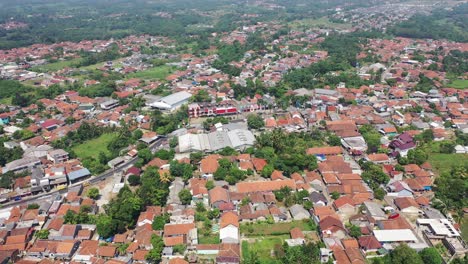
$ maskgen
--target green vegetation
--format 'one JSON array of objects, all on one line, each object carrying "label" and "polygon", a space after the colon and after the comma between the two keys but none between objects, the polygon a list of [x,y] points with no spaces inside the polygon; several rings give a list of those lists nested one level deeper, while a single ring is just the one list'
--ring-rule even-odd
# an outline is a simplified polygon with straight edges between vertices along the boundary
[{"label": "green vegetation", "polygon": [[75,58],[73,59],[65,60],[61,60],[43,65],[37,66],[31,68],[31,71],[40,72],[54,72],[69,67],[75,67],[75,65],[79,64],[81,60],[81,58]]},{"label": "green vegetation", "polygon": [[343,30],[350,29],[352,25],[345,23],[339,23],[332,21],[331,21],[326,17],[325,16],[317,19],[307,19],[297,20],[290,23],[290,26],[294,29],[301,29],[322,28],[330,28],[339,30]]},{"label": "green vegetation", "polygon": [[[276,129],[271,132],[266,132],[262,133],[256,137],[256,145],[255,156],[261,158],[265,158],[273,168],[281,171],[288,176],[295,172],[301,172],[306,169],[313,170],[317,168],[317,160],[315,156],[311,155],[306,155],[306,149],[312,147],[321,146],[323,141],[317,138],[314,139],[309,133],[286,133],[280,129]],[[268,177],[271,175],[263,175]]]},{"label": "green vegetation", "polygon": [[247,118],[248,127],[251,129],[259,129],[264,127],[265,125],[264,118],[256,114],[249,114]]},{"label": "green vegetation", "polygon": [[433,167],[435,169],[440,173],[448,172],[450,171],[452,167],[465,163],[468,158],[468,154],[447,154],[435,153],[431,153],[428,159],[430,163]]},{"label": "green vegetation", "polygon": [[450,87],[458,89],[467,89],[468,87],[468,80],[464,80],[456,79],[457,80],[453,80],[447,85]]},{"label": "green vegetation", "polygon": [[138,195],[131,191],[128,186],[124,186],[119,192],[116,199],[111,200],[109,203],[103,206],[106,214],[100,214],[96,220],[97,231],[101,237],[108,238],[118,233],[125,232],[128,227],[133,227],[140,213],[144,207],[143,200]]},{"label": "green vegetation", "polygon": [[199,244],[220,244],[219,233],[212,233],[208,234],[201,232],[197,233],[199,234],[198,240]]},{"label": "green vegetation", "polygon": [[174,70],[174,68],[166,65],[162,65],[164,66],[159,66],[142,71],[137,72],[133,73],[127,75],[127,78],[132,78],[151,79],[151,80],[156,79],[162,80],[164,79],[171,74]]},{"label": "green vegetation", "polygon": [[281,263],[277,260],[271,256],[271,251],[276,247],[281,247],[286,239],[288,239],[291,237],[288,235],[282,235],[280,236],[266,236],[261,238],[255,239],[255,243],[250,243],[246,241],[242,241],[242,255],[244,259],[248,258],[251,252],[256,252],[258,259],[261,263]]},{"label": "green vegetation", "polygon": [[466,16],[468,12],[468,4],[464,3],[456,7],[449,11],[444,9],[436,9],[431,15],[416,15],[407,21],[405,21],[389,29],[390,32],[397,36],[403,37],[416,38],[447,39],[460,42],[468,42],[468,34],[466,20]]},{"label": "green vegetation", "polygon": [[461,229],[462,233],[461,231],[462,238],[466,241],[468,240],[468,216],[465,216],[462,222]]},{"label": "green vegetation", "polygon": [[86,195],[90,198],[94,200],[97,200],[99,198],[100,194],[99,189],[95,187],[92,187],[94,188],[90,188],[87,192]]},{"label": "green vegetation", "polygon": [[99,153],[105,153],[106,155],[110,155],[110,152],[107,147],[112,140],[117,137],[117,133],[107,133],[103,134],[97,138],[86,141],[84,143],[74,146],[72,149],[79,159],[84,159],[90,157],[96,159],[99,157]]},{"label": "green vegetation", "polygon": [[240,229],[241,233],[247,236],[259,236],[278,235],[282,235],[289,234],[290,230],[296,227],[300,228],[303,231],[315,231],[316,229],[315,223],[313,223],[313,220],[305,220],[303,221],[296,221],[281,223],[255,223],[241,224]]}]

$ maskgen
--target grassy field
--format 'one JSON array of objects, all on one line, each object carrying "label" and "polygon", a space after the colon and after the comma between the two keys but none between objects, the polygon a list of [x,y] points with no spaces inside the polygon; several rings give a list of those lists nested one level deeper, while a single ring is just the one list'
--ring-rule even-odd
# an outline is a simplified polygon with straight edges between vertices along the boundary
[{"label": "grassy field", "polygon": [[38,66],[32,68],[31,70],[33,71],[40,72],[44,72],[57,71],[63,69],[67,67],[71,67],[75,64],[79,62],[82,59],[78,58],[75,58],[77,59],[66,60],[62,61],[58,61],[56,62]]},{"label": "grassy field", "polygon": [[4,97],[6,98],[1,98],[0,100],[0,104],[11,105],[12,99],[11,97]]},{"label": "grassy field", "polygon": [[465,241],[468,241],[468,216],[466,216],[465,215],[464,220],[461,226],[462,236]]},{"label": "grassy field", "polygon": [[281,263],[272,256],[271,251],[277,246],[282,246],[284,240],[290,237],[287,235],[282,235],[280,236],[273,236],[263,237],[255,239],[255,242],[250,243],[247,241],[242,241],[242,255],[244,259],[248,256],[251,251],[256,252],[259,258],[260,263]]},{"label": "grassy field", "polygon": [[447,85],[450,87],[458,89],[464,89],[468,88],[468,80],[463,80],[458,79],[454,80],[450,83]]},{"label": "grassy field", "polygon": [[198,233],[198,240],[199,244],[220,244],[219,233],[215,233],[208,235],[210,236],[205,236],[200,230]]},{"label": "grassy field", "polygon": [[165,65],[164,66],[160,66],[152,68],[147,70],[134,73],[128,75],[128,78],[132,78],[151,79],[164,79],[173,72],[173,68],[169,66]]},{"label": "grassy field", "polygon": [[332,22],[326,17],[322,17],[318,19],[307,19],[297,20],[290,23],[290,26],[294,29],[298,29],[319,28],[330,28],[334,29],[343,30],[350,29],[351,25],[350,24],[342,23],[336,23]]},{"label": "grassy field", "polygon": [[108,144],[118,135],[115,133],[111,133],[109,134],[104,134],[97,138],[92,140],[87,141],[83,143],[72,148],[73,150],[80,159],[83,159],[87,157],[92,157],[96,159],[97,159],[100,152],[104,152],[107,155],[111,154],[107,148]]},{"label": "grassy field", "polygon": [[289,236],[289,231],[295,227],[299,227],[303,231],[314,231],[315,227],[311,225],[309,221],[292,221],[294,222],[280,223],[269,224],[267,223],[257,223],[250,225],[245,224],[241,224],[241,228],[240,229],[241,233],[247,236],[254,236],[273,235],[277,235],[288,234]]},{"label": "grassy field", "polygon": [[435,169],[440,173],[442,173],[450,170],[452,167],[463,164],[468,160],[468,154],[446,154],[434,153],[430,153],[429,156],[429,161],[430,163],[433,167]]}]

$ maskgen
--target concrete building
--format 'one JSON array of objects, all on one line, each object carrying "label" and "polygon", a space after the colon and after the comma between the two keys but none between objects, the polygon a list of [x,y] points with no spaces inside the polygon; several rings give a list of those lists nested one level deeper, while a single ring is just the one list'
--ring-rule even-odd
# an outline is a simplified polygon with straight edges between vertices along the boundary
[{"label": "concrete building", "polygon": [[176,110],[184,104],[187,103],[192,96],[192,94],[188,92],[182,91],[183,92],[178,92],[165,97],[161,98],[158,100],[148,104],[151,107],[163,110],[172,111]]}]

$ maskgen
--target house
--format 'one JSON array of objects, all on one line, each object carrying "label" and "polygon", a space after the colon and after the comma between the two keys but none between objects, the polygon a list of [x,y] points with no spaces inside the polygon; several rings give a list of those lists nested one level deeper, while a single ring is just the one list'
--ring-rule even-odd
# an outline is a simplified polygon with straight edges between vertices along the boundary
[{"label": "house", "polygon": [[194,245],[198,244],[197,229],[194,223],[188,223],[184,224],[166,224],[164,227],[164,242],[166,246],[173,246],[179,244],[183,244]]},{"label": "house", "polygon": [[288,187],[295,191],[296,189],[296,184],[294,180],[290,179],[285,179],[283,180],[269,181],[265,181],[243,182],[238,182],[236,185],[237,192],[242,193],[262,192],[275,191],[280,189],[283,187]]},{"label": "house", "polygon": [[2,172],[5,173],[11,171],[15,172],[22,171],[28,169],[30,169],[40,164],[41,164],[41,162],[38,158],[34,157],[26,157],[28,158],[24,158],[12,161],[6,164],[3,168]]},{"label": "house", "polygon": [[309,219],[310,217],[310,213],[306,210],[305,210],[303,206],[298,204],[296,204],[290,207],[290,212],[294,220],[298,220]]},{"label": "house", "polygon": [[47,159],[55,163],[55,164],[62,163],[68,160],[69,157],[69,153],[62,149],[56,149],[54,150],[50,150],[47,154]]},{"label": "house", "polygon": [[227,212],[220,216],[220,239],[222,243],[239,243],[239,218],[237,214],[233,212]]},{"label": "house", "polygon": [[309,199],[314,205],[315,206],[326,206],[328,203],[328,201],[325,196],[321,193],[314,191],[309,195]]},{"label": "house", "polygon": [[396,157],[398,152],[401,156],[406,157],[409,150],[415,148],[416,146],[412,136],[408,133],[406,132],[402,134],[401,134],[395,138],[390,142],[389,147],[394,150],[391,154],[392,157]]},{"label": "house", "polygon": [[333,207],[337,210],[340,215],[344,216],[348,216],[353,215],[357,212],[357,208],[355,207],[354,202],[351,198],[350,196],[346,195],[347,196],[342,196],[333,202]]},{"label": "house", "polygon": [[117,252],[117,248],[114,246],[98,246],[96,255],[101,258],[108,259],[115,257]]},{"label": "house", "polygon": [[289,247],[301,245],[305,243],[305,238],[304,234],[300,228],[296,227],[290,230],[290,234],[291,238],[285,240]]},{"label": "house", "polygon": [[79,246],[79,242],[77,241],[69,241],[65,242],[65,241],[57,244],[57,246],[55,254],[55,258],[63,260],[70,260],[77,250]]},{"label": "house", "polygon": [[387,219],[387,215],[385,213],[382,209],[381,205],[378,204],[374,202],[369,201],[365,201],[363,204],[367,215],[370,216],[376,220],[382,220]]},{"label": "house", "polygon": [[9,124],[10,122],[10,114],[8,113],[4,113],[0,114],[0,125],[4,126]]},{"label": "house", "polygon": [[219,208],[220,205],[224,203],[228,203],[230,201],[229,198],[229,192],[225,188],[218,186],[216,186],[216,187],[210,190],[209,193],[209,197],[210,205],[213,207]]},{"label": "house", "polygon": [[169,264],[189,264],[189,262],[188,262],[182,258],[171,258],[168,263]]},{"label": "house", "polygon": [[333,156],[340,155],[343,153],[343,149],[341,147],[337,146],[334,146],[330,147],[319,147],[309,148],[306,150],[306,154],[309,155],[314,155],[320,158],[325,159],[326,156]]},{"label": "house", "polygon": [[390,163],[390,159],[387,154],[383,153],[376,153],[374,154],[369,154],[367,157],[368,160],[374,163],[379,164],[386,164]]},{"label": "house", "polygon": [[119,105],[119,101],[114,99],[110,99],[110,98],[100,103],[100,108],[104,110],[109,110],[118,106]]},{"label": "house", "polygon": [[120,165],[122,165],[125,161],[122,157],[118,157],[116,158],[115,158],[111,160],[107,163],[108,166],[113,169],[119,166]]},{"label": "house", "polygon": [[75,168],[70,171],[67,172],[68,180],[69,178],[70,183],[74,183],[78,181],[83,180],[91,176],[91,172],[86,168]]},{"label": "house", "polygon": [[210,156],[207,157],[201,160],[200,166],[200,170],[203,175],[207,177],[211,177],[216,170],[217,170],[219,166],[217,158]]},{"label": "house", "polygon": [[239,244],[225,243],[221,243],[218,255],[216,258],[216,263],[219,264],[239,264],[241,260],[240,250],[240,246]]},{"label": "house", "polygon": [[358,239],[359,246],[363,253],[366,255],[370,253],[374,253],[378,251],[382,246],[378,240],[372,235],[368,236],[360,236]]},{"label": "house", "polygon": [[45,121],[40,124],[41,127],[46,130],[51,131],[59,127],[62,123],[61,121],[53,119],[50,119]]},{"label": "house", "polygon": [[390,196],[403,197],[411,197],[413,196],[413,192],[412,188],[410,188],[406,182],[400,181],[396,181],[387,186],[387,190],[389,191],[388,195]]},{"label": "house", "polygon": [[401,212],[411,214],[418,214],[420,210],[419,211],[419,206],[415,199],[411,197],[397,197],[399,198],[395,198],[394,201],[395,204]]},{"label": "house", "polygon": [[341,220],[340,220],[335,216],[333,216],[329,215],[331,216],[326,216],[321,219],[319,223],[319,226],[322,237],[333,237],[341,239],[345,238],[347,234],[346,230]]}]

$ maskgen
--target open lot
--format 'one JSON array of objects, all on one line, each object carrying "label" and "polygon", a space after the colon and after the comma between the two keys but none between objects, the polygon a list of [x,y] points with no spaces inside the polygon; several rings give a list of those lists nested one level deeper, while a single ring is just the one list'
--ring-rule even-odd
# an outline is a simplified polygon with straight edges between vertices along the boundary
[{"label": "open lot", "polygon": [[314,19],[307,19],[297,20],[290,23],[290,26],[295,29],[299,29],[318,28],[329,28],[342,30],[349,29],[351,28],[351,24],[341,23],[336,23],[331,21],[326,17],[320,17],[322,18]]},{"label": "open lot", "polygon": [[280,263],[276,258],[272,252],[276,247],[281,247],[286,239],[290,237],[287,235],[282,235],[280,236],[275,236],[261,237],[254,239],[249,239],[249,241],[242,241],[242,256],[244,259],[248,256],[250,252],[256,252],[259,258],[260,263],[270,264]]},{"label": "open lot", "polygon": [[77,58],[75,59],[59,61],[38,66],[32,68],[32,71],[40,72],[44,72],[57,71],[63,69],[67,67],[73,67],[73,65],[77,64],[81,59],[82,58]]},{"label": "open lot", "polygon": [[450,84],[449,82],[448,86],[451,87],[459,89],[464,89],[468,88],[468,80],[461,80],[457,79],[455,80],[453,80]]},{"label": "open lot", "polygon": [[107,148],[108,144],[118,135],[115,133],[110,133],[108,134],[104,134],[97,138],[85,142],[72,148],[73,150],[80,159],[83,159],[87,157],[91,157],[97,159],[99,155],[100,152],[104,152],[107,155],[111,154]]},{"label": "open lot", "polygon": [[134,73],[128,75],[128,78],[132,78],[151,79],[164,79],[173,72],[173,68],[170,66],[164,65],[156,67],[146,70]]},{"label": "open lot", "polygon": [[429,161],[433,168],[437,170],[439,173],[448,172],[452,167],[460,165],[465,163],[468,159],[468,154],[448,154],[434,153],[430,153],[429,156]]},{"label": "open lot", "polygon": [[240,228],[241,233],[247,236],[257,236],[278,235],[287,234],[289,237],[289,231],[295,227],[299,227],[303,231],[314,231],[316,226],[311,225],[309,221],[291,221],[293,222],[277,223],[272,224],[264,223],[242,224]]}]

